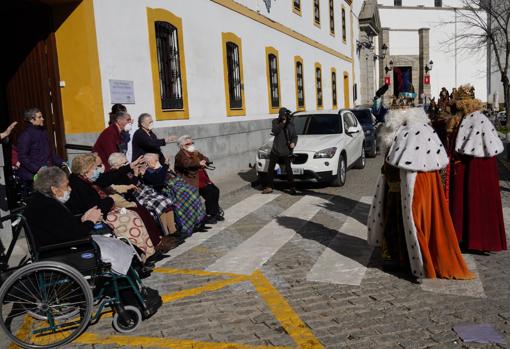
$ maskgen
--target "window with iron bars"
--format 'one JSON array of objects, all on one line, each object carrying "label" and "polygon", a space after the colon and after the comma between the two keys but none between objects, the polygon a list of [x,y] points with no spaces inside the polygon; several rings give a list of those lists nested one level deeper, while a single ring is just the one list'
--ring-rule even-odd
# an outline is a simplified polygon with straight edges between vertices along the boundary
[{"label": "window with iron bars", "polygon": [[434,2],[434,6],[437,7],[442,7],[442,0],[435,0]]},{"label": "window with iron bars", "polygon": [[347,37],[346,28],[346,13],[345,8],[342,8],[342,38],[345,43]]},{"label": "window with iron bars", "polygon": [[304,108],[305,106],[304,87],[303,68],[303,64],[300,62],[296,62],[296,73],[297,95],[297,100],[298,108]]},{"label": "window with iron bars", "polygon": [[157,54],[159,70],[161,103],[164,110],[183,109],[182,77],[181,73],[179,47],[177,28],[169,23],[160,21],[155,22],[157,49]]},{"label": "window with iron bars", "polygon": [[322,86],[322,78],[321,69],[322,68],[318,67],[316,69],[316,87],[317,101],[317,105],[318,107],[322,107],[323,105]]},{"label": "window with iron bars", "polygon": [[402,0],[394,0],[394,6],[396,6],[401,7],[402,5]]},{"label": "window with iron bars", "polygon": [[319,25],[320,25],[320,0],[314,0],[314,22]]},{"label": "window with iron bars", "polygon": [[296,11],[301,12],[301,1],[299,0],[293,0],[293,6]]},{"label": "window with iron bars", "polygon": [[331,76],[332,82],[332,102],[333,106],[337,106],[337,85],[336,76],[336,72],[333,71]]},{"label": "window with iron bars", "polygon": [[333,34],[335,33],[334,13],[334,0],[330,0],[329,3],[329,8],[330,26],[330,33]]},{"label": "window with iron bars", "polygon": [[238,109],[243,107],[242,92],[241,69],[240,64],[239,46],[232,42],[227,42],[226,46],[227,52],[228,83],[229,97],[230,104],[230,108],[238,108]]},{"label": "window with iron bars", "polygon": [[269,54],[268,57],[270,86],[271,102],[271,108],[278,108],[280,105],[279,87],[278,70],[278,66],[277,57],[273,54]]}]

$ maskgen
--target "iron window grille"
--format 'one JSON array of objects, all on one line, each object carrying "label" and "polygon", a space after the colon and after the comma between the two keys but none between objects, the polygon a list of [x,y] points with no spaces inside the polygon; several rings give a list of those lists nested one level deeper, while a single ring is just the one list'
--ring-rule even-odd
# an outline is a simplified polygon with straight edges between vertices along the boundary
[{"label": "iron window grille", "polygon": [[280,105],[279,87],[278,70],[278,66],[277,57],[273,54],[269,54],[268,57],[270,86],[271,102],[271,108],[278,108]]},{"label": "iron window grille", "polygon": [[297,87],[298,107],[300,108],[304,108],[305,104],[304,89],[303,66],[301,62],[296,62],[296,75]]},{"label": "iron window grille", "polygon": [[322,86],[322,81],[321,68],[316,68],[316,77],[317,101],[317,105],[318,107],[322,107],[323,105]]},{"label": "iron window grille", "polygon": [[343,41],[346,41],[346,22],[346,13],[345,8],[342,8],[342,37]]},{"label": "iron window grille", "polygon": [[226,42],[227,57],[228,79],[229,100],[231,109],[239,109],[243,107],[242,94],[242,88],[241,73],[240,60],[239,49],[238,45],[232,42]]},{"label": "iron window grille", "polygon": [[329,7],[330,25],[330,33],[333,34],[335,33],[334,13],[334,0],[330,0],[329,3]]},{"label": "iron window grille", "polygon": [[333,106],[336,106],[337,104],[337,88],[336,73],[334,72],[332,72],[332,98]]},{"label": "iron window grille", "polygon": [[183,109],[182,76],[181,77],[180,58],[178,36],[177,28],[169,23],[156,20],[155,25],[156,32],[157,52],[160,82],[160,90],[162,109]]},{"label": "iron window grille", "polygon": [[301,1],[299,0],[293,0],[293,6],[295,10],[300,12],[301,10]]},{"label": "iron window grille", "polygon": [[394,0],[394,6],[396,6],[401,7],[402,5],[402,0]]},{"label": "iron window grille", "polygon": [[320,0],[314,0],[314,19],[315,23],[320,25]]},{"label": "iron window grille", "polygon": [[434,3],[435,7],[442,7],[442,0],[435,0]]}]

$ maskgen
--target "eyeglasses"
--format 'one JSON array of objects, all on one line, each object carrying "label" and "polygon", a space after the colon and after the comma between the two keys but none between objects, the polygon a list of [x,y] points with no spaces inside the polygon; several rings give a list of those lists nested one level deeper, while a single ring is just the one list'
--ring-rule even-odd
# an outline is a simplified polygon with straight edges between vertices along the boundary
[{"label": "eyeglasses", "polygon": [[193,142],[189,143],[184,144],[184,146],[194,145],[193,144],[195,143]]}]

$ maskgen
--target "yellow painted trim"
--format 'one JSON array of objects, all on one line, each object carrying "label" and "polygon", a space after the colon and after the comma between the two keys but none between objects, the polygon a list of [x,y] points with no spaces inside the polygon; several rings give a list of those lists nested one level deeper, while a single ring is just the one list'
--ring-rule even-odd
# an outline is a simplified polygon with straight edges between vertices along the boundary
[{"label": "yellow painted trim", "polygon": [[[156,120],[170,120],[189,119],[189,112],[186,68],[184,46],[182,19],[170,12],[164,9],[154,8],[147,8],[147,18],[151,63],[155,111]],[[183,109],[162,109],[160,86],[159,66],[157,52],[157,48],[155,26],[155,21],[164,21],[169,23],[177,28],[181,76],[183,100]]]},{"label": "yellow painted trim", "polygon": [[[338,107],[338,77],[336,72],[336,68],[332,67],[331,70],[331,79],[332,97],[332,103],[333,109]],[[335,84],[333,84],[333,72],[335,75]],[[335,91],[336,98],[336,102],[333,98],[333,97]],[[334,85],[336,87],[336,91],[333,90]]]},{"label": "yellow painted trim", "polygon": [[291,4],[292,12],[300,16],[302,16],[301,6],[301,2],[300,4],[300,8],[298,9],[294,7],[294,1],[292,0],[290,0]]},{"label": "yellow painted trim", "polygon": [[56,6],[53,10],[55,22],[61,23],[55,33],[60,81],[65,81],[65,87],[60,88],[65,134],[76,134],[102,131],[105,126],[101,77],[93,2],[92,0],[84,0],[76,4],[69,4],[69,6]]},{"label": "yellow painted trim", "polygon": [[304,35],[299,33],[288,27],[274,21],[240,4],[233,0],[209,0],[215,3],[231,10],[246,17],[289,36],[295,39],[341,59],[348,62],[352,62],[352,58],[314,40]]},{"label": "yellow painted trim", "polygon": [[236,284],[242,282],[249,280],[249,278],[244,276],[237,276],[229,279],[216,281],[205,284],[205,285],[190,289],[180,291],[170,294],[162,296],[163,303],[166,303],[189,297],[198,295],[206,292],[210,292],[218,290],[230,285]]},{"label": "yellow painted trim", "polygon": [[173,275],[185,275],[202,276],[206,277],[213,276],[224,276],[237,277],[240,275],[238,274],[222,272],[216,272],[201,270],[182,269],[168,268],[157,268],[152,271],[159,273]]},{"label": "yellow painted trim", "polygon": [[292,349],[291,347],[258,345],[251,345],[229,342],[205,342],[186,339],[159,338],[155,337],[129,336],[114,335],[110,336],[103,336],[92,333],[85,333],[73,342],[75,343],[89,345],[108,345],[151,348],[170,349],[248,349]]},{"label": "yellow painted trim", "polygon": [[344,71],[343,73],[343,77],[344,97],[344,108],[349,108],[350,106],[350,88],[349,73],[346,71]]},{"label": "yellow painted trim", "polygon": [[[352,7],[351,9],[350,7],[350,30],[351,36],[350,34],[351,44],[351,54],[353,57],[355,53],[354,40],[353,20],[353,18]],[[352,85],[353,87],[356,82],[355,67],[355,60],[351,60],[352,66]],[[353,96],[353,104],[354,102],[354,94]],[[358,95],[358,91],[356,91],[357,93]]]},{"label": "yellow painted trim", "polygon": [[[280,67],[278,49],[277,51],[274,47],[266,47],[265,50],[266,69],[266,73],[268,92],[268,106],[269,114],[273,114],[278,113],[279,109],[280,109],[282,96],[281,93]],[[269,59],[269,54],[272,54],[276,56],[277,64],[277,70],[278,88],[279,104],[276,108],[272,106],[271,89],[270,68]]]},{"label": "yellow painted trim", "polygon": [[298,346],[298,348],[311,348],[318,349],[324,347],[314,335],[307,325],[306,326],[285,299],[264,276],[261,271],[257,270],[251,275],[251,281],[257,292],[265,302],[285,330]]},{"label": "yellow painted trim", "polygon": [[342,5],[341,8],[341,17],[342,35],[342,41],[345,45],[347,42],[347,32],[346,34],[347,28],[347,24],[346,22],[347,14],[345,6]]},{"label": "yellow painted trim", "polygon": [[[335,37],[335,33],[336,27],[334,20],[335,20],[334,11],[334,0],[329,0],[328,4],[330,13],[329,16],[330,23],[329,30],[330,28],[329,32],[331,36]],[[331,21],[333,21],[333,31],[331,31]],[[333,2],[333,6],[331,6],[330,2]]]},{"label": "yellow painted trim", "polygon": [[312,0],[312,17],[313,23],[316,27],[321,28],[321,13],[320,4],[320,0],[318,1],[319,17],[319,21],[316,21],[315,18],[315,0]]},{"label": "yellow painted trim", "polygon": [[[314,68],[314,74],[316,98],[316,109],[321,111],[324,107],[324,79],[322,69],[322,67],[320,63],[315,63]],[[319,105],[318,102],[319,101],[318,94],[317,73],[317,68],[321,69],[320,70],[321,82],[320,80],[321,85],[322,101],[322,105]]]},{"label": "yellow painted trim", "polygon": [[[305,86],[304,65],[302,57],[298,56],[294,56],[294,62],[295,82],[296,102],[296,110],[298,111],[302,111],[306,110]],[[302,67],[303,89],[303,100],[304,104],[301,108],[299,105],[298,87],[297,74],[297,68],[296,66],[298,62],[301,63]]]},{"label": "yellow painted trim", "polygon": [[[242,116],[246,115],[246,102],[244,92],[244,77],[243,68],[242,49],[242,45],[241,38],[232,33],[222,33],[222,44],[223,60],[224,80],[225,92],[226,108],[226,112],[227,116]],[[241,88],[242,108],[230,108],[230,100],[228,80],[227,48],[226,47],[227,42],[233,42],[238,46],[239,50],[240,80],[241,78]]]}]

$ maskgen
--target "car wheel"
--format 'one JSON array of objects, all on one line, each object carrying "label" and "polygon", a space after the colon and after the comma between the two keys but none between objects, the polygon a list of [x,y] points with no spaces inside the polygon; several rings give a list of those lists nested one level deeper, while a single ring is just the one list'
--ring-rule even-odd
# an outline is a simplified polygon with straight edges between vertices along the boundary
[{"label": "car wheel", "polygon": [[363,146],[361,149],[361,155],[356,162],[354,166],[357,169],[361,169],[365,168],[366,163],[365,150]]},{"label": "car wheel", "polygon": [[330,185],[336,187],[340,187],[344,185],[346,180],[346,174],[347,168],[345,156],[342,154],[339,159],[338,165],[338,169],[337,174],[333,180],[334,181],[331,181]]},{"label": "car wheel", "polygon": [[377,145],[376,140],[374,140],[372,148],[367,156],[372,158],[377,156]]}]

